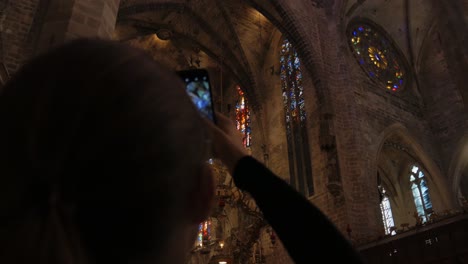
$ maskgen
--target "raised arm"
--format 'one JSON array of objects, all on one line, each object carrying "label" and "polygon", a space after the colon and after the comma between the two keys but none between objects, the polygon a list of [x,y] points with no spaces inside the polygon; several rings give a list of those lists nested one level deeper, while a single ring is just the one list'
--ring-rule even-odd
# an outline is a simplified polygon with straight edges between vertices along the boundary
[{"label": "raised arm", "polygon": [[248,155],[246,151],[237,139],[239,135],[233,124],[226,117],[218,115],[217,119],[219,123],[217,127],[212,124],[208,124],[212,135],[214,151],[215,156],[223,161],[233,176],[236,186],[242,190],[249,192],[256,202],[268,222],[280,238],[292,259],[297,263],[312,263],[316,260],[324,260],[328,263],[362,263],[359,255],[347,240],[323,213],[303,196],[274,174],[261,163]]},{"label": "raised arm", "polygon": [[324,214],[304,197],[292,188],[284,181],[275,175],[263,165],[253,158],[249,157],[243,157],[238,163],[234,170],[233,178],[236,184],[239,188],[250,193],[263,213],[265,218],[280,238],[292,259],[297,263],[311,263],[315,260],[326,260],[327,263],[362,263],[358,254]]}]

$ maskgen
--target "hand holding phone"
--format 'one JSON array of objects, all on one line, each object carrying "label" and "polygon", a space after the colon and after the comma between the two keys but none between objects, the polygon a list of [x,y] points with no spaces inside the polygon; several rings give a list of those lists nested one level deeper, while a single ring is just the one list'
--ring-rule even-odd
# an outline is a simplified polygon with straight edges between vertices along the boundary
[{"label": "hand holding phone", "polygon": [[205,117],[216,123],[216,117],[215,119],[212,91],[208,72],[204,69],[196,69],[192,70],[180,71],[177,73],[182,79],[186,86],[186,91],[189,96],[196,107],[204,117]]},{"label": "hand holding phone", "polygon": [[222,161],[232,175],[236,166],[238,162],[242,157],[249,156],[249,153],[242,143],[242,135],[236,128],[235,124],[227,117],[218,113],[216,115],[218,124],[217,125],[207,120],[205,122],[207,128],[210,132],[212,143],[213,149],[213,153],[214,157]]}]

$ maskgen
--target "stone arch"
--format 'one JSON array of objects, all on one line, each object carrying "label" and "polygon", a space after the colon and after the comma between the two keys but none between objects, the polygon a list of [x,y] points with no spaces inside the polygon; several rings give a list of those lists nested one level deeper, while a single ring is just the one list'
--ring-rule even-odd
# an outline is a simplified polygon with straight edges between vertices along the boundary
[{"label": "stone arch", "polygon": [[[185,2],[176,0],[168,1],[161,1],[157,0],[149,1],[134,0],[121,3],[118,16],[117,25],[127,25],[133,23],[131,16],[146,12],[166,10],[175,12],[184,13],[188,21],[198,24],[209,37],[210,42],[203,42],[187,33],[181,32],[174,33],[184,38],[189,42],[197,43],[212,59],[222,64],[224,68],[229,69],[233,72],[241,85],[246,88],[246,94],[253,108],[257,112],[261,111],[260,104],[257,103],[258,99],[258,95],[255,89],[258,85],[254,76],[253,71],[247,61],[242,49],[238,49],[239,57],[229,49],[222,49],[228,46],[225,41],[218,37],[215,29],[202,17],[188,6]],[[160,23],[144,23],[143,27],[147,29],[147,34],[156,33],[155,27],[169,27]],[[226,63],[230,61],[230,66]],[[239,41],[237,38],[235,41]]]},{"label": "stone arch", "polygon": [[424,148],[420,145],[418,141],[405,126],[400,123],[394,123],[382,131],[378,138],[378,144],[375,150],[375,158],[373,162],[374,175],[384,170],[387,174],[386,185],[391,185],[391,195],[390,200],[392,204],[392,211],[395,223],[397,228],[404,224],[412,225],[416,223],[414,215],[416,208],[414,204],[414,197],[412,196],[409,178],[411,169],[413,165],[417,165],[423,170],[429,190],[434,211],[441,212],[454,208],[454,200],[451,194],[449,186],[446,179],[443,175],[439,168],[426,152]]},{"label": "stone arch", "polygon": [[[286,35],[294,45],[301,59],[304,70],[308,75],[311,80],[310,88],[314,89],[314,93],[317,103],[320,107],[315,112],[332,113],[332,106],[328,94],[329,94],[325,76],[321,76],[322,70],[322,55],[320,51],[320,44],[311,42],[309,36],[311,34],[315,35],[326,34],[326,31],[320,32],[318,26],[315,26],[313,33],[304,26],[304,22],[301,16],[295,12],[296,8],[292,8],[290,2],[284,1],[244,0],[245,4],[257,10],[271,22],[282,34]],[[168,8],[174,10],[179,10],[183,9],[185,5],[185,1],[175,0],[153,0],[149,1],[137,0],[122,0],[119,12],[119,20],[125,17],[136,13],[163,8]],[[255,82],[254,73],[251,69],[244,68],[241,70],[246,72],[245,78],[240,78],[240,84],[248,89],[246,91],[247,97],[251,103],[257,116],[262,116],[259,101],[261,100],[258,91],[258,89],[261,83]],[[306,10],[312,11],[322,18],[325,16],[323,8],[316,6],[311,6],[305,5]],[[328,141],[332,146],[336,145],[335,140],[333,136],[329,136],[324,140],[321,137],[320,141]],[[308,13],[308,22],[312,18],[316,23],[310,23],[311,26],[319,23],[318,19]],[[324,127],[328,127],[331,120],[324,123]],[[239,63],[237,69],[242,69],[239,65],[243,65],[246,63]],[[321,119],[323,119],[320,114],[316,115]],[[184,8],[185,12],[191,12]],[[211,49],[207,45],[206,50]],[[273,35],[272,40],[277,38]],[[271,44],[276,46],[276,42]],[[212,57],[217,55],[212,53]],[[260,123],[265,123],[260,119]],[[276,49],[271,48],[272,52]]]},{"label": "stone arch", "polygon": [[[326,79],[323,75],[322,62],[322,54],[319,45],[312,45],[310,36],[325,34],[325,32],[319,32],[319,28],[315,27],[312,33],[309,28],[306,29],[303,21],[307,21],[311,22],[317,18],[315,17],[323,17],[325,16],[323,8],[316,8],[313,6],[306,6],[302,9],[287,1],[274,1],[273,4],[283,20],[283,25],[284,33],[287,37],[294,45],[301,59],[305,69],[312,79],[313,85],[316,89],[317,99],[319,103],[322,107],[324,112],[333,112],[332,107],[333,108],[328,96],[330,92],[326,84]],[[304,19],[307,12],[307,19]],[[296,10],[304,11],[302,13]]]},{"label": "stone arch", "polygon": [[450,184],[451,190],[453,194],[460,204],[461,202],[461,195],[463,195],[465,199],[468,199],[468,195],[467,197],[468,189],[463,191],[467,192],[466,193],[462,193],[462,181],[468,181],[468,172],[467,174],[468,166],[468,132],[464,137],[460,139],[457,145],[458,146],[451,160],[448,172],[448,177]]},{"label": "stone arch", "polygon": [[[229,10],[230,5],[214,1],[202,12],[194,5],[190,5],[187,1],[173,0],[125,0],[121,2],[117,24],[120,29],[125,28],[130,29],[125,34],[131,38],[144,35],[150,35],[157,33],[157,29],[165,29],[172,32],[172,36],[182,42],[198,47],[213,63],[218,65],[212,76],[218,75],[219,86],[224,88],[219,97],[226,98],[226,88],[234,84],[239,84],[242,88],[249,103],[251,110],[252,127],[258,137],[252,140],[257,143],[251,149],[253,156],[269,158],[265,146],[265,128],[269,125],[264,121],[265,115],[262,109],[265,104],[261,104],[262,95],[259,91],[263,80],[258,77],[257,66],[250,63],[252,58],[246,49],[244,43],[239,38],[239,34],[231,20]],[[245,9],[254,9],[260,13],[276,28],[274,32],[281,31],[279,18],[272,7],[267,6],[268,2],[247,0],[240,3],[240,7]],[[156,12],[154,16],[147,20],[142,21],[141,17],[150,12]],[[170,19],[170,24],[166,19],[156,18],[162,14]],[[197,35],[189,31],[194,28],[198,30]],[[187,26],[191,24],[197,25],[193,27]],[[131,31],[137,27],[139,31]],[[253,26],[256,21],[251,21]],[[219,105],[223,102],[221,98]],[[189,30],[185,30],[186,26]]]},{"label": "stone arch", "polygon": [[[274,76],[275,80],[274,82],[280,87],[280,76],[279,78],[280,70],[279,61],[280,55],[281,45],[284,34],[280,31],[276,31],[271,38],[271,44],[269,48],[270,53],[269,58],[272,62],[272,66],[266,65],[269,61],[265,60],[265,65],[263,65],[263,70],[269,70],[271,75]],[[276,86],[272,86],[267,84],[259,89],[275,89],[270,92],[274,95],[275,101],[277,100],[282,101],[281,96],[281,89],[276,89]],[[281,125],[276,125],[281,127],[282,130],[285,130],[284,124],[282,122]],[[264,123],[263,126],[268,127],[269,123]],[[284,111],[281,107],[278,111]],[[270,77],[268,81],[272,82]],[[264,137],[266,141],[266,136],[264,136]]]},{"label": "stone arch", "polygon": [[[317,92],[317,97],[319,104],[329,111],[332,111],[332,105],[326,98],[329,93],[322,76],[321,63],[322,65],[320,47],[311,44],[308,37],[309,34],[315,35],[324,34],[324,32],[319,32],[319,28],[315,28],[315,32],[309,32],[303,27],[302,18],[289,5],[292,5],[287,1],[272,1],[274,2],[255,0],[245,0],[246,4],[254,8],[263,14],[274,25],[284,34],[286,35],[295,46],[305,68],[311,77]],[[159,0],[144,1],[138,0],[122,0],[119,12],[119,17],[157,8],[171,8],[175,10],[180,10],[184,7],[184,2],[179,0],[167,0],[163,1]],[[314,4],[311,10],[318,16],[324,17],[325,9],[320,5]],[[255,87],[253,75],[251,71],[249,73],[249,86]],[[314,17],[309,12],[308,17]],[[252,103],[257,101],[251,99]],[[308,5],[306,9],[310,9]]]},{"label": "stone arch", "polygon": [[415,68],[416,74],[419,74],[419,72],[421,68],[424,63],[425,56],[424,56],[427,52],[428,48],[429,50],[433,44],[431,40],[431,36],[435,33],[436,33],[437,27],[437,23],[434,19],[434,21],[432,21],[428,28],[425,35],[423,37],[422,44],[420,48],[416,53],[415,64]]},{"label": "stone arch", "polygon": [[[320,32],[316,26],[314,32],[304,29],[302,16],[296,12],[297,8],[292,8],[291,4],[287,1],[273,1],[273,2],[258,0],[244,0],[245,3],[260,12],[289,39],[294,45],[305,68],[312,80],[315,89],[318,102],[324,112],[332,113],[332,105],[328,96],[329,92],[327,87],[325,79],[322,75],[322,56],[319,45],[312,45],[308,37],[310,34],[315,35],[324,34],[326,31]],[[136,0],[122,0],[119,12],[119,18],[127,15],[158,8],[171,8],[175,10],[183,9],[184,1],[176,0],[167,0],[163,1],[159,0],[146,1]],[[260,111],[257,101],[258,94],[256,94],[254,88],[259,85],[255,81],[251,69],[247,69],[247,80],[240,80],[244,81],[243,86],[253,88],[246,91],[247,95],[252,103],[255,110]],[[325,18],[325,7],[315,4],[311,6],[305,6],[305,10],[312,11],[315,15],[307,14],[308,18],[320,17]]]},{"label": "stone arch", "polygon": [[393,198],[398,194],[395,184],[391,181],[389,176],[387,175],[385,171],[381,170],[379,170],[377,176],[380,177],[381,184],[384,186],[388,193],[392,195],[392,199]]},{"label": "stone arch", "polygon": [[[441,166],[445,173],[448,173],[454,152],[459,147],[458,142],[464,135],[468,129],[468,124],[466,121],[466,106],[463,100],[463,86],[456,84],[456,78],[451,71],[454,66],[444,50],[443,44],[444,40],[441,26],[437,23],[433,21],[426,35],[417,59],[416,69],[419,81],[421,85],[420,93],[425,105],[425,115],[432,130],[432,133],[440,145],[440,158]],[[448,177],[451,177],[449,173]]]},{"label": "stone arch", "polygon": [[[375,171],[378,166],[380,153],[382,152],[385,142],[389,139],[396,136],[400,138],[402,143],[404,143],[412,152],[414,160],[416,163],[423,167],[427,174],[428,181],[431,189],[436,191],[439,199],[437,200],[438,205],[436,209],[441,210],[447,210],[454,207],[454,200],[446,179],[437,165],[429,156],[424,149],[418,142],[418,141],[405,126],[399,123],[395,123],[386,128],[379,136],[379,143],[374,162]],[[408,163],[402,166],[409,168],[412,164]],[[403,178],[403,175],[399,176]]]}]

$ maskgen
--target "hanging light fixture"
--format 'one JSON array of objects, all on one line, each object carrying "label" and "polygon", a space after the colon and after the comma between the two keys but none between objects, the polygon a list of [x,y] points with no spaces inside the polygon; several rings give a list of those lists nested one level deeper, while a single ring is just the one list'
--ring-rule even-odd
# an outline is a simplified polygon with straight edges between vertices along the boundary
[{"label": "hanging light fixture", "polygon": [[171,39],[173,34],[171,30],[166,28],[161,28],[163,29],[159,29],[156,33],[156,35],[160,40],[167,41]]},{"label": "hanging light fixture", "polygon": [[215,256],[211,259],[210,263],[223,264],[232,264],[233,262],[233,258],[227,255],[216,255],[218,256]]}]

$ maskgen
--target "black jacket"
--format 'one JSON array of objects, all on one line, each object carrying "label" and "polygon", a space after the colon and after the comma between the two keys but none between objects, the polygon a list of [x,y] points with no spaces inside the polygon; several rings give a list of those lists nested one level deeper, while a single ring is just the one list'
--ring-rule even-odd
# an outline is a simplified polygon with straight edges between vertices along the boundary
[{"label": "black jacket", "polygon": [[323,213],[287,183],[274,174],[258,161],[251,157],[244,157],[237,164],[233,174],[234,182],[239,189],[246,191],[253,197],[265,218],[279,237],[290,256],[297,264],[308,263],[363,263],[359,255],[348,241],[328,219]]}]

